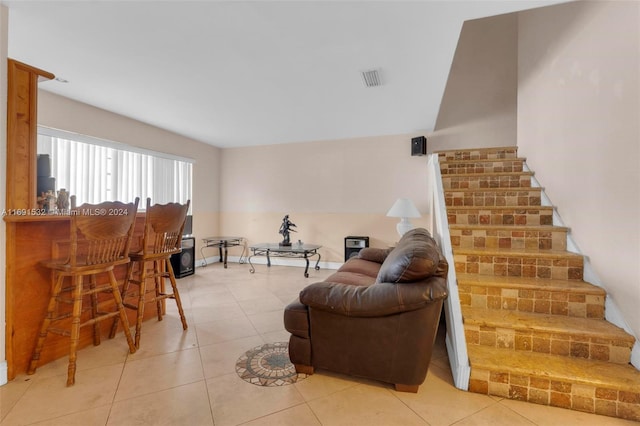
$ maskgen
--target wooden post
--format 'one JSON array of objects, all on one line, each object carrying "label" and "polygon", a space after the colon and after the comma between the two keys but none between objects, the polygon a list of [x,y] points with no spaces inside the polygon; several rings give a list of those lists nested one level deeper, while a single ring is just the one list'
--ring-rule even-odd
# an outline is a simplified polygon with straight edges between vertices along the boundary
[{"label": "wooden post", "polygon": [[36,192],[37,182],[37,100],[38,82],[55,78],[53,74],[8,58],[7,122],[7,148],[6,209],[32,209],[37,207],[37,196]]}]

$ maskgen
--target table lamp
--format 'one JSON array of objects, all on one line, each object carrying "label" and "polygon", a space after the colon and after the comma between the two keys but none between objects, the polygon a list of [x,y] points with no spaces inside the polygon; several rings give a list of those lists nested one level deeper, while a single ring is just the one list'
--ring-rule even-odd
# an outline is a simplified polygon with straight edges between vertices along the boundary
[{"label": "table lamp", "polygon": [[397,217],[401,218],[396,227],[398,233],[401,237],[408,231],[414,228],[408,218],[414,218],[421,217],[419,212],[411,200],[407,198],[399,198],[387,212],[387,217]]}]

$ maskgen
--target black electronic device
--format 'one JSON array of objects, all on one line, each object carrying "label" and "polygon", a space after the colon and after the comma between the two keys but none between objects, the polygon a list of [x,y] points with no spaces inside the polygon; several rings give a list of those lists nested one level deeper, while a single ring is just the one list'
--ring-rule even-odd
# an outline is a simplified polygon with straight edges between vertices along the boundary
[{"label": "black electronic device", "polygon": [[423,135],[419,137],[415,137],[411,139],[411,156],[422,156],[427,154],[427,139]]},{"label": "black electronic device", "polygon": [[37,154],[37,177],[51,177],[51,160],[49,154]]},{"label": "black electronic device", "polygon": [[175,277],[178,278],[182,278],[194,274],[195,270],[195,237],[184,237],[181,244],[182,248],[182,252],[172,255],[170,260],[173,268]]},{"label": "black electronic device", "polygon": [[51,177],[51,160],[49,154],[38,154],[37,157],[37,195],[39,196],[43,193],[51,192],[55,193],[55,177]]},{"label": "black electronic device", "polygon": [[369,236],[346,236],[345,239],[345,262],[351,258],[357,256],[360,250],[366,247],[369,247]]},{"label": "black electronic device", "polygon": [[193,216],[191,215],[187,215],[185,219],[185,222],[183,230],[183,235],[185,236],[189,236],[193,234]]}]

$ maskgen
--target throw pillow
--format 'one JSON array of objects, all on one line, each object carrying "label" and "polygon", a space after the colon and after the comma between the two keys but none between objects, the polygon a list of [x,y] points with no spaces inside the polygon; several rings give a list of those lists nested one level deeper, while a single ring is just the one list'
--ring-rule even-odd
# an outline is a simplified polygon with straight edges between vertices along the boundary
[{"label": "throw pillow", "polygon": [[397,245],[388,255],[381,266],[377,278],[377,282],[400,283],[404,283],[416,281],[424,279],[435,274],[438,269],[440,261],[440,251],[435,242],[426,229],[418,228],[405,233]]}]

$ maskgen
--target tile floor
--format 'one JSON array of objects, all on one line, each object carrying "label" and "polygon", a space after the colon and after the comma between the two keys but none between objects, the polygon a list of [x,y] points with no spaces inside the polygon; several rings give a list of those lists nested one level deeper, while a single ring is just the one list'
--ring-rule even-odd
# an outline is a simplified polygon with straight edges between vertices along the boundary
[{"label": "tile floor", "polygon": [[130,355],[123,335],[79,352],[75,387],[65,388],[67,358],[40,367],[34,376],[21,375],[0,389],[0,425],[189,425],[368,425],[629,425],[637,423],[562,409],[531,404],[460,391],[453,386],[442,332],[439,336],[427,378],[417,394],[397,393],[387,384],[321,372],[293,385],[278,387],[259,387],[241,380],[235,372],[235,362],[246,350],[267,342],[288,341],[288,334],[283,328],[282,311],[304,285],[323,279],[333,271],[311,271],[308,279],[304,279],[301,268],[257,265],[256,274],[249,274],[247,264],[230,263],[226,271],[219,263],[198,269],[195,275],[178,280],[190,329],[183,332],[172,302],[168,302],[168,314],[162,322],[151,320],[144,324],[140,351]]}]

